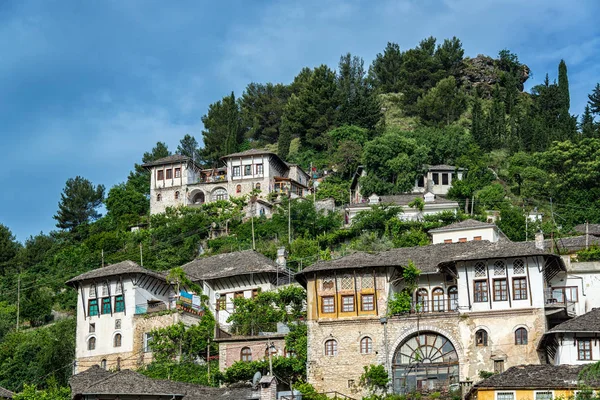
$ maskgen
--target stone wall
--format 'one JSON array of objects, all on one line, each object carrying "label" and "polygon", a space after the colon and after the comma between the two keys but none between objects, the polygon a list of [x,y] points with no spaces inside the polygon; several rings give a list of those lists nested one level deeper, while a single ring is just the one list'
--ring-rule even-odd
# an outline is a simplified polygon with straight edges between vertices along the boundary
[{"label": "stone wall", "polygon": [[[241,352],[242,348],[247,347],[251,348],[252,361],[258,361],[266,358],[267,339],[266,337],[261,340],[249,340],[241,341],[223,342],[219,343],[219,368],[221,372],[232,365],[237,361],[241,361]],[[285,339],[280,338],[271,340],[276,349],[276,353],[273,353],[273,356],[285,356]]]}]

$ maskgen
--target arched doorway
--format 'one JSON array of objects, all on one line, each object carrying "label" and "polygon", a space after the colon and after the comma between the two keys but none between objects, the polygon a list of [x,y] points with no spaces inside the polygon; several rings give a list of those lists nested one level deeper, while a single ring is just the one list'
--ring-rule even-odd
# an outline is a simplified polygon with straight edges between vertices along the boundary
[{"label": "arched doorway", "polygon": [[199,191],[200,192],[195,193],[192,198],[192,204],[203,204],[205,201],[205,196],[203,192]]},{"label": "arched doorway", "polygon": [[435,332],[420,332],[412,335],[402,342],[394,354],[393,363],[393,384],[395,393],[407,393],[417,390],[437,390],[459,381],[459,368],[458,355],[454,346],[447,338]]}]

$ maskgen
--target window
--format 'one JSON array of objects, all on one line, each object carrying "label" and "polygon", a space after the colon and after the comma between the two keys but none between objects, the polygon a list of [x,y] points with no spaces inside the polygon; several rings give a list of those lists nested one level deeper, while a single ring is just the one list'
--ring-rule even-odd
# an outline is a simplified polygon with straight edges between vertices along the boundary
[{"label": "window", "polygon": [[116,285],[115,295],[116,294],[121,294],[123,293],[123,289],[121,281],[120,283],[119,281]]},{"label": "window", "polygon": [[366,275],[361,278],[361,288],[364,289],[369,289],[374,288],[374,277],[371,275]]},{"label": "window", "polygon": [[335,306],[334,297],[332,296],[326,296],[322,297],[322,313],[334,313],[335,311]]},{"label": "window", "polygon": [[252,175],[252,166],[250,165],[245,165],[244,168],[244,176],[247,176]]},{"label": "window", "polygon": [[234,299],[237,298],[244,298],[244,293],[243,291],[239,291],[234,293]]},{"label": "window", "polygon": [[463,243],[467,242],[467,238],[459,238],[458,241],[459,243]]},{"label": "window", "polygon": [[577,342],[578,356],[578,360],[592,360],[591,345],[591,340],[589,339],[578,339]]},{"label": "window", "polygon": [[488,345],[488,333],[484,329],[480,329],[476,331],[475,336],[475,342],[476,346],[481,347],[489,346]]},{"label": "window", "polygon": [[226,296],[224,295],[220,295],[217,299],[216,309],[219,311],[222,311],[226,309]]},{"label": "window", "polygon": [[371,354],[373,351],[373,346],[372,339],[369,337],[363,337],[365,338],[361,339],[360,346],[360,350],[361,354]]},{"label": "window", "polygon": [[115,313],[119,312],[123,312],[125,310],[124,297],[123,295],[117,295],[119,296],[115,296],[115,302],[114,309]]},{"label": "window", "polygon": [[234,166],[233,169],[233,174],[232,172],[233,177],[239,177],[240,175],[240,166]]},{"label": "window", "polygon": [[88,350],[95,350],[96,344],[96,338],[94,337],[92,337],[88,339]]},{"label": "window", "polygon": [[106,359],[102,359],[100,365],[100,367],[106,370],[107,368],[107,361]]},{"label": "window", "polygon": [[242,188],[240,184],[239,183],[236,187],[236,193],[241,193],[242,189]]},{"label": "window", "polygon": [[551,391],[536,391],[535,394],[535,400],[552,400],[553,398],[553,392]]},{"label": "window", "polygon": [[346,296],[342,296],[342,312],[354,312],[354,295],[344,295]]},{"label": "window", "polygon": [[252,298],[253,298],[257,297],[261,290],[259,289],[261,288],[257,288],[252,290]]},{"label": "window", "polygon": [[119,333],[118,333],[114,336],[113,343],[113,347],[121,347],[122,337],[123,336]]},{"label": "window", "polygon": [[[494,373],[496,373],[496,374],[504,372],[504,360],[494,360]],[[513,397],[511,397],[507,399],[513,399]]]},{"label": "window", "polygon": [[505,265],[504,261],[500,260],[496,260],[498,261],[494,262],[494,276],[503,276],[506,274],[505,269]]},{"label": "window", "polygon": [[102,286],[101,295],[104,297],[109,295],[109,290],[108,285],[107,283],[103,283]]},{"label": "window", "polygon": [[524,328],[518,328],[515,332],[515,345],[527,345],[528,343],[528,333],[526,329]]},{"label": "window", "polygon": [[448,294],[449,310],[452,311],[457,311],[458,309],[458,290],[456,286],[451,286],[448,290]]},{"label": "window", "polygon": [[160,202],[162,200],[162,196],[161,194],[157,194],[156,199],[157,202]]},{"label": "window", "polygon": [[517,259],[513,261],[513,274],[517,275],[524,274],[525,272],[525,268],[524,263],[522,259]]},{"label": "window", "polygon": [[525,277],[520,277],[522,278],[513,278],[513,299],[516,300],[526,300],[527,298],[527,281]]},{"label": "window", "polygon": [[252,352],[250,348],[248,347],[243,347],[241,350],[241,361],[248,362],[252,361]]},{"label": "window", "polygon": [[420,176],[418,179],[417,183],[417,187],[422,188],[426,187],[425,186],[424,180],[424,176]]},{"label": "window", "polygon": [[436,312],[442,312],[445,310],[444,303],[444,293],[443,289],[439,288],[435,288],[432,292],[432,303],[433,311]]},{"label": "window", "polygon": [[482,262],[477,262],[474,267],[475,275],[475,277],[486,277],[487,273],[487,271],[486,264],[485,264]]},{"label": "window", "polygon": [[265,359],[268,359],[269,355],[269,349],[270,351],[270,355],[273,357],[277,356],[277,354],[278,352],[276,347],[272,344],[271,346],[266,349],[265,350]]},{"label": "window", "polygon": [[111,314],[111,298],[109,297],[107,297],[102,299],[102,314]]},{"label": "window", "polygon": [[374,311],[374,295],[370,294],[363,294],[361,297],[361,310],[364,311]]},{"label": "window", "polygon": [[432,178],[434,185],[438,185],[439,183],[439,174],[437,173],[432,173]]},{"label": "window", "polygon": [[496,395],[496,400],[514,400],[515,398],[514,392],[497,392]]},{"label": "window", "polygon": [[88,302],[88,315],[91,316],[95,316],[99,315],[98,300],[96,299],[90,299]]},{"label": "window", "polygon": [[482,240],[482,236],[474,236],[473,240],[476,241],[480,241]]},{"label": "window", "polygon": [[89,297],[91,298],[95,298],[96,296],[96,289],[95,285],[91,285],[93,286],[90,286],[89,291]]},{"label": "window", "polygon": [[255,187],[257,191],[258,190],[261,190],[261,185],[260,183],[256,183]]},{"label": "window", "polygon": [[443,173],[441,174],[442,178],[442,185],[449,185],[449,174],[447,173]]},{"label": "window", "polygon": [[227,200],[228,196],[227,197],[227,192],[226,190],[222,188],[219,188],[214,190],[212,196],[214,201],[215,200]]},{"label": "window", "polygon": [[180,196],[180,192],[178,191],[176,191],[174,196],[175,200],[178,200]]},{"label": "window", "polygon": [[259,175],[263,174],[263,164],[256,164],[256,174]]},{"label": "window", "polygon": [[121,319],[116,319],[115,322],[115,329],[121,329],[122,324],[121,323]]},{"label": "window", "polygon": [[341,280],[341,289],[344,290],[350,290],[354,289],[354,283],[352,277],[348,276],[344,276]]},{"label": "window", "polygon": [[578,302],[578,294],[577,287],[554,287],[552,290],[552,297],[555,301],[560,303],[571,302]]},{"label": "window", "polygon": [[175,168],[174,173],[175,178],[180,178],[181,176],[181,168]]},{"label": "window", "polygon": [[445,239],[444,242],[446,244],[450,244],[452,243],[452,239]]},{"label": "window", "polygon": [[172,179],[173,175],[172,177],[172,171],[173,173],[172,169],[167,169],[166,172],[166,179]]},{"label": "window", "polygon": [[337,355],[337,341],[333,339],[330,339],[325,342],[325,355],[329,356],[333,356]]},{"label": "window", "polygon": [[151,345],[153,338],[151,334],[147,332],[145,333],[144,334],[144,338],[143,343],[144,347],[144,352],[152,352]]},{"label": "window", "polygon": [[480,280],[478,281],[474,281],[474,302],[487,302],[488,300],[488,284],[487,280]]},{"label": "window", "polygon": [[164,171],[162,170],[158,170],[157,173],[157,180],[164,180]]},{"label": "window", "polygon": [[89,326],[89,333],[94,333],[95,331],[95,323],[90,323]]},{"label": "window", "polygon": [[495,279],[493,282],[494,285],[493,298],[494,301],[504,301],[508,300],[507,280],[505,279]]},{"label": "window", "polygon": [[417,299],[417,304],[416,304],[418,313],[419,312],[427,312],[428,310],[428,292],[426,289],[422,288],[417,290],[416,301]]}]

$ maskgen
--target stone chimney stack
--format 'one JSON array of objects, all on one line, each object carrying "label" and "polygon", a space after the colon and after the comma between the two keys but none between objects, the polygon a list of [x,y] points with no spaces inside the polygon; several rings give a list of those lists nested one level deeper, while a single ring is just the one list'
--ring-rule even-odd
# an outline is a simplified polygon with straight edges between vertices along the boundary
[{"label": "stone chimney stack", "polygon": [[277,400],[277,380],[275,376],[266,375],[261,378],[260,383],[260,400]]},{"label": "stone chimney stack", "polygon": [[287,252],[284,246],[277,249],[277,255],[276,262],[279,267],[283,268],[287,268]]},{"label": "stone chimney stack", "polygon": [[538,231],[535,235],[535,245],[536,249],[543,250],[544,250],[544,236],[542,231]]}]

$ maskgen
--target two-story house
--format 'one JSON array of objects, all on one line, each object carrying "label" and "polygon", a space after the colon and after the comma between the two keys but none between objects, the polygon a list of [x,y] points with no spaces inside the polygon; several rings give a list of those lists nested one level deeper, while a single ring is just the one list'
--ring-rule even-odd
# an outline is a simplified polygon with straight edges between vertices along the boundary
[{"label": "two-story house", "polygon": [[[547,309],[545,290],[554,276],[565,269],[562,259],[530,243],[468,241],[464,243],[443,243],[420,247],[395,249],[375,254],[357,253],[331,261],[320,261],[295,276],[307,288],[308,338],[308,381],[319,390],[336,390],[351,397],[361,390],[357,386],[364,367],[370,364],[384,364],[391,380],[394,393],[404,393],[419,389],[439,390],[461,382],[478,380],[480,371],[500,372],[513,365],[541,363],[537,345],[546,330],[548,314],[554,315],[557,305],[553,304]],[[411,262],[421,271],[416,288],[412,292],[412,303],[401,313],[391,314],[389,305],[405,287],[403,271]]]},{"label": "two-story house", "polygon": [[216,200],[227,200],[231,197],[240,197],[250,194],[254,189],[259,191],[258,201],[252,205],[250,213],[258,216],[271,214],[272,205],[265,199],[268,193],[288,193],[292,196],[303,196],[308,192],[309,175],[297,165],[284,162],[274,153],[264,150],[251,149],[243,152],[231,154],[222,157],[222,167],[211,169],[203,169],[189,157],[178,155],[169,156],[143,165],[151,172],[150,209],[151,214],[162,213],[168,207],[199,205]]}]

